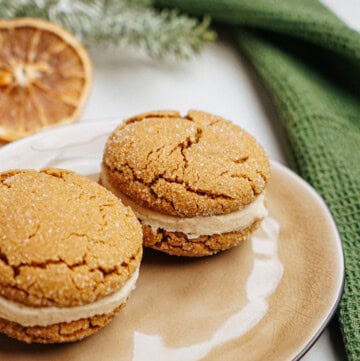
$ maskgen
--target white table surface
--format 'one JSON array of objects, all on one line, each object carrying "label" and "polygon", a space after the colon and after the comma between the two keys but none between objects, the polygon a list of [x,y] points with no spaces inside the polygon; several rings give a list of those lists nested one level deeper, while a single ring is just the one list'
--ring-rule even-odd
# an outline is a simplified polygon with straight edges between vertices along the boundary
[{"label": "white table surface", "polygon": [[[159,109],[176,109],[184,113],[189,109],[198,109],[218,114],[235,122],[255,136],[264,147],[270,157],[286,165],[288,152],[285,137],[270,99],[262,87],[254,72],[235,47],[221,37],[218,42],[209,46],[200,56],[186,63],[176,63],[156,62],[122,50],[113,50],[95,49],[91,50],[94,67],[94,83],[92,93],[81,118],[81,122],[122,119],[141,112]],[[345,360],[340,334],[335,324],[328,327],[310,351],[303,357],[303,361],[328,361]],[[360,30],[360,0],[322,0],[346,22],[355,29]]]}]

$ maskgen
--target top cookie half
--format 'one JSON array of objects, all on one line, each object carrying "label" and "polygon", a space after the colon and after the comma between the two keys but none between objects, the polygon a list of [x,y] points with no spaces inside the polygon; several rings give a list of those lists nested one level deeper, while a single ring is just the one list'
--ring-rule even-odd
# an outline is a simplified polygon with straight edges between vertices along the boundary
[{"label": "top cookie half", "polygon": [[142,253],[142,236],[141,227],[131,209],[121,204],[115,196],[87,178],[66,170],[52,169],[44,169],[38,172],[34,170],[14,170],[0,173],[0,297],[31,307],[69,307],[90,304],[121,289],[131,277],[139,265]]},{"label": "top cookie half", "polygon": [[184,217],[207,216],[225,214],[238,210],[253,202],[258,195],[262,193],[269,178],[269,161],[263,149],[252,136],[229,121],[217,116],[198,111],[190,111],[184,118],[176,111],[165,111],[142,114],[127,120],[110,135],[104,152],[102,175],[115,188],[140,205],[164,214]]}]

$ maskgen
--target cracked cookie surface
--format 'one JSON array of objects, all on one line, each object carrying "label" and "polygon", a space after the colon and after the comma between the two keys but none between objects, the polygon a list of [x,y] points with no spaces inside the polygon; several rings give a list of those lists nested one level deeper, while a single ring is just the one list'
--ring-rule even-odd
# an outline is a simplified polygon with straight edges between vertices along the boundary
[{"label": "cracked cookie surface", "polygon": [[208,216],[231,213],[248,205],[263,191],[269,178],[269,161],[263,149],[252,136],[229,121],[217,116],[198,111],[191,111],[183,118],[178,112],[168,111],[141,114],[130,119],[116,129],[109,137],[104,154],[102,172],[106,172],[110,184],[141,205],[164,214],[185,217]]},{"label": "cracked cookie surface", "polygon": [[138,266],[142,255],[142,234],[141,227],[130,208],[123,206],[116,197],[102,187],[88,179],[69,171],[54,169],[44,169],[39,172],[32,170],[17,170],[0,173],[0,295],[15,302],[34,307],[50,306],[69,307],[91,303],[121,288],[127,281]]}]

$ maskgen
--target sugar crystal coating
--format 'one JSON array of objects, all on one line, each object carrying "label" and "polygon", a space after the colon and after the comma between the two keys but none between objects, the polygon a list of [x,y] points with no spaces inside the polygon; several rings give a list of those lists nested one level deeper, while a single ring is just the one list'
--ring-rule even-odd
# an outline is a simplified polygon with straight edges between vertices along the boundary
[{"label": "sugar crystal coating", "polygon": [[44,169],[39,172],[32,170],[17,170],[0,173],[0,295],[14,301],[35,307],[46,306],[66,307],[90,303],[121,288],[138,266],[142,253],[142,234],[140,225],[130,208],[123,206],[118,199],[102,187],[87,178],[69,171],[54,169]]},{"label": "sugar crystal coating", "polygon": [[112,185],[141,205],[164,214],[187,217],[207,216],[230,213],[248,205],[263,191],[269,178],[269,161],[263,149],[253,137],[229,121],[214,115],[198,111],[191,111],[183,118],[176,112],[170,111],[141,114],[130,119],[116,129],[110,136],[106,146],[103,161],[103,169]]}]

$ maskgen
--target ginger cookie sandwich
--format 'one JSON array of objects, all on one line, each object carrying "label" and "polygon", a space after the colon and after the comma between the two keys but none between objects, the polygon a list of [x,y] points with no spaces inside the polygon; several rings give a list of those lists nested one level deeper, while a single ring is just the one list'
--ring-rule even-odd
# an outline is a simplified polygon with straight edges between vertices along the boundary
[{"label": "ginger cookie sandwich", "polygon": [[87,178],[69,171],[54,169],[45,169],[40,171],[30,170],[16,170],[0,173],[0,332],[16,339],[30,343],[49,343],[75,341],[92,334],[109,323],[125,304],[136,282],[142,255],[142,232],[140,224],[130,208],[121,204],[117,198],[105,189]]},{"label": "ginger cookie sandwich", "polygon": [[185,117],[174,111],[165,111],[142,114],[127,120],[110,135],[106,145],[100,178],[100,183],[122,200],[124,204],[130,206],[142,224],[143,228],[145,246],[174,255],[196,257],[210,255],[237,245],[247,238],[257,227],[267,213],[264,202],[264,190],[269,178],[269,161],[263,149],[251,135],[229,121],[217,116],[199,111],[189,111]]}]

